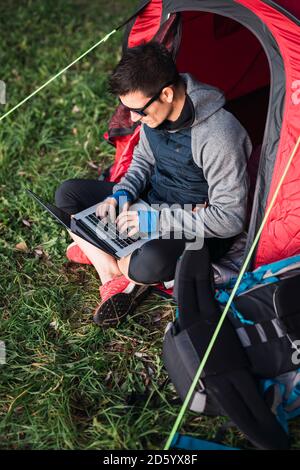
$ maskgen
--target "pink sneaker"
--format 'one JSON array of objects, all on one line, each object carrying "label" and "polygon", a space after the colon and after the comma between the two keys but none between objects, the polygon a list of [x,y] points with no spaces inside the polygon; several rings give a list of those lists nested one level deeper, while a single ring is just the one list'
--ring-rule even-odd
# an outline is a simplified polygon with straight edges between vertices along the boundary
[{"label": "pink sneaker", "polygon": [[66,257],[67,257],[69,261],[76,263],[85,264],[89,264],[89,265],[93,264],[91,262],[75,242],[72,242],[68,247],[66,251]]},{"label": "pink sneaker", "polygon": [[100,287],[101,303],[96,309],[93,318],[95,323],[103,327],[117,326],[126,316],[134,311],[134,310],[148,294],[150,292],[151,286],[145,285],[138,285],[128,280],[123,275],[112,279],[101,286]]}]

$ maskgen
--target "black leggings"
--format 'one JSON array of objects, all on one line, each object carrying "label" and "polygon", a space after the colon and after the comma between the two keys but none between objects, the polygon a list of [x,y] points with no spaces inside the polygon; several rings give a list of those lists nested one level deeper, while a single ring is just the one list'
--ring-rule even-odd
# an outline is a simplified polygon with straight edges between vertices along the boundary
[{"label": "black leggings", "polygon": [[[131,279],[139,283],[146,284],[153,284],[174,279],[177,261],[183,252],[186,246],[186,241],[183,239],[164,239],[160,238],[151,240],[133,252],[131,257],[128,274]],[[112,189],[115,183],[86,179],[71,179],[62,183],[57,190],[55,196],[55,201],[57,206],[70,214],[74,214],[103,200],[107,197],[112,194]],[[227,252],[234,241],[235,237],[226,239],[216,238],[205,239],[205,243],[208,248],[212,262],[222,257]],[[140,196],[147,201],[147,194],[144,193]]]}]

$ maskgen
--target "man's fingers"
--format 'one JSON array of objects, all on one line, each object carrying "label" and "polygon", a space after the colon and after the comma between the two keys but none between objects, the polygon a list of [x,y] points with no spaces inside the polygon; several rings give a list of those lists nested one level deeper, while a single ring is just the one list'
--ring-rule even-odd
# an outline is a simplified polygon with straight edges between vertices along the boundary
[{"label": "man's fingers", "polygon": [[96,209],[96,216],[102,219],[104,217],[108,214],[108,208],[106,204],[100,204]]},{"label": "man's fingers", "polygon": [[137,211],[122,211],[118,216],[116,220],[116,223],[122,222],[124,220],[131,218],[138,218],[138,214]]},{"label": "man's fingers", "polygon": [[101,205],[99,205],[96,207],[96,211],[95,212],[97,217],[100,217]]},{"label": "man's fingers", "polygon": [[124,203],[122,207],[121,213],[128,211],[128,210],[130,207],[131,203],[128,201]]},{"label": "man's fingers", "polygon": [[117,201],[113,198],[107,198],[107,199],[99,204],[96,208],[96,216],[100,218],[101,219],[107,216],[108,214],[110,218],[115,222],[116,212]]},{"label": "man's fingers", "polygon": [[134,213],[127,212],[126,214],[124,213],[122,217],[118,216],[117,221],[117,225],[120,232],[127,230],[129,226],[134,226],[138,227],[139,223],[138,217],[137,213],[132,212]]},{"label": "man's fingers", "polygon": [[[116,208],[114,204],[106,203],[101,203],[97,206],[96,210],[96,214],[101,220],[105,225],[109,222],[116,223],[120,233],[126,233],[126,235],[131,236],[137,233],[139,228],[139,220],[137,211],[130,211],[128,210],[131,204],[127,201],[123,206],[122,210],[116,218]],[[132,235],[129,235],[130,232]]]},{"label": "man's fingers", "polygon": [[119,215],[117,219],[116,218],[116,223],[122,223],[127,220],[137,220],[137,214],[133,212],[125,212],[127,213],[119,214]]},{"label": "man's fingers", "polygon": [[126,232],[127,232],[128,229],[133,226],[134,222],[131,220],[126,220],[124,221],[120,224],[118,224],[118,228],[121,233]]},{"label": "man's fingers", "polygon": [[128,234],[128,237],[132,237],[136,234],[138,233],[138,229],[139,228],[135,227],[131,229]]},{"label": "man's fingers", "polygon": [[135,219],[137,218],[131,218],[126,220],[125,220],[118,224],[118,228],[120,232],[125,232],[134,227],[135,228],[138,230],[139,226],[138,220]]},{"label": "man's fingers", "polygon": [[108,216],[111,222],[114,223],[115,223],[116,219],[116,210],[114,206],[113,205],[109,205],[108,210]]}]

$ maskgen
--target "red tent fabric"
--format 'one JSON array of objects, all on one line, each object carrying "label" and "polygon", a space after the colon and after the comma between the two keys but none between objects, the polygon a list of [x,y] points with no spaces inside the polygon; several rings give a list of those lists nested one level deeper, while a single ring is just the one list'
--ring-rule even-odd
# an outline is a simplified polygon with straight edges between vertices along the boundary
[{"label": "red tent fabric", "polygon": [[[236,0],[240,3],[252,10],[269,28],[276,40],[283,58],[286,74],[286,95],[280,139],[268,200],[267,208],[271,200],[292,152],[300,133],[300,102],[298,95],[300,88],[300,83],[298,79],[300,75],[300,27],[267,4],[263,6],[260,0]],[[276,201],[260,238],[255,261],[255,267],[294,255],[300,252],[300,150],[299,148],[278,195]],[[300,7],[293,6],[293,10],[300,12]]]}]

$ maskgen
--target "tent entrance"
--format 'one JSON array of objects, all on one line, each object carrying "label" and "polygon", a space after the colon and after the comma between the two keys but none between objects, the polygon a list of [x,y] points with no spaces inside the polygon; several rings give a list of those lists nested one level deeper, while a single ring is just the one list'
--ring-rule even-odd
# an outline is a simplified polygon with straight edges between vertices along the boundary
[{"label": "tent entrance", "polygon": [[236,115],[247,130],[252,140],[253,146],[261,144],[263,137],[268,108],[270,77],[270,72],[267,57],[259,41],[250,30],[233,19],[213,13],[194,11],[186,11],[181,13],[181,19],[180,43],[177,53],[176,62],[179,70],[191,73],[199,80],[217,87],[224,91],[228,103],[227,108]]},{"label": "tent entrance", "polygon": [[225,108],[234,114],[248,132],[253,145],[253,151],[249,163],[249,170],[251,182],[251,187],[249,196],[250,210],[251,208],[260,154],[260,150],[264,135],[269,103],[270,79],[270,71],[267,57],[260,42],[252,32],[244,26],[233,19],[213,13],[198,11],[185,11],[180,13],[182,18],[179,34],[179,45],[176,60],[179,71],[192,73],[199,80],[217,87],[224,91],[227,101]]}]

